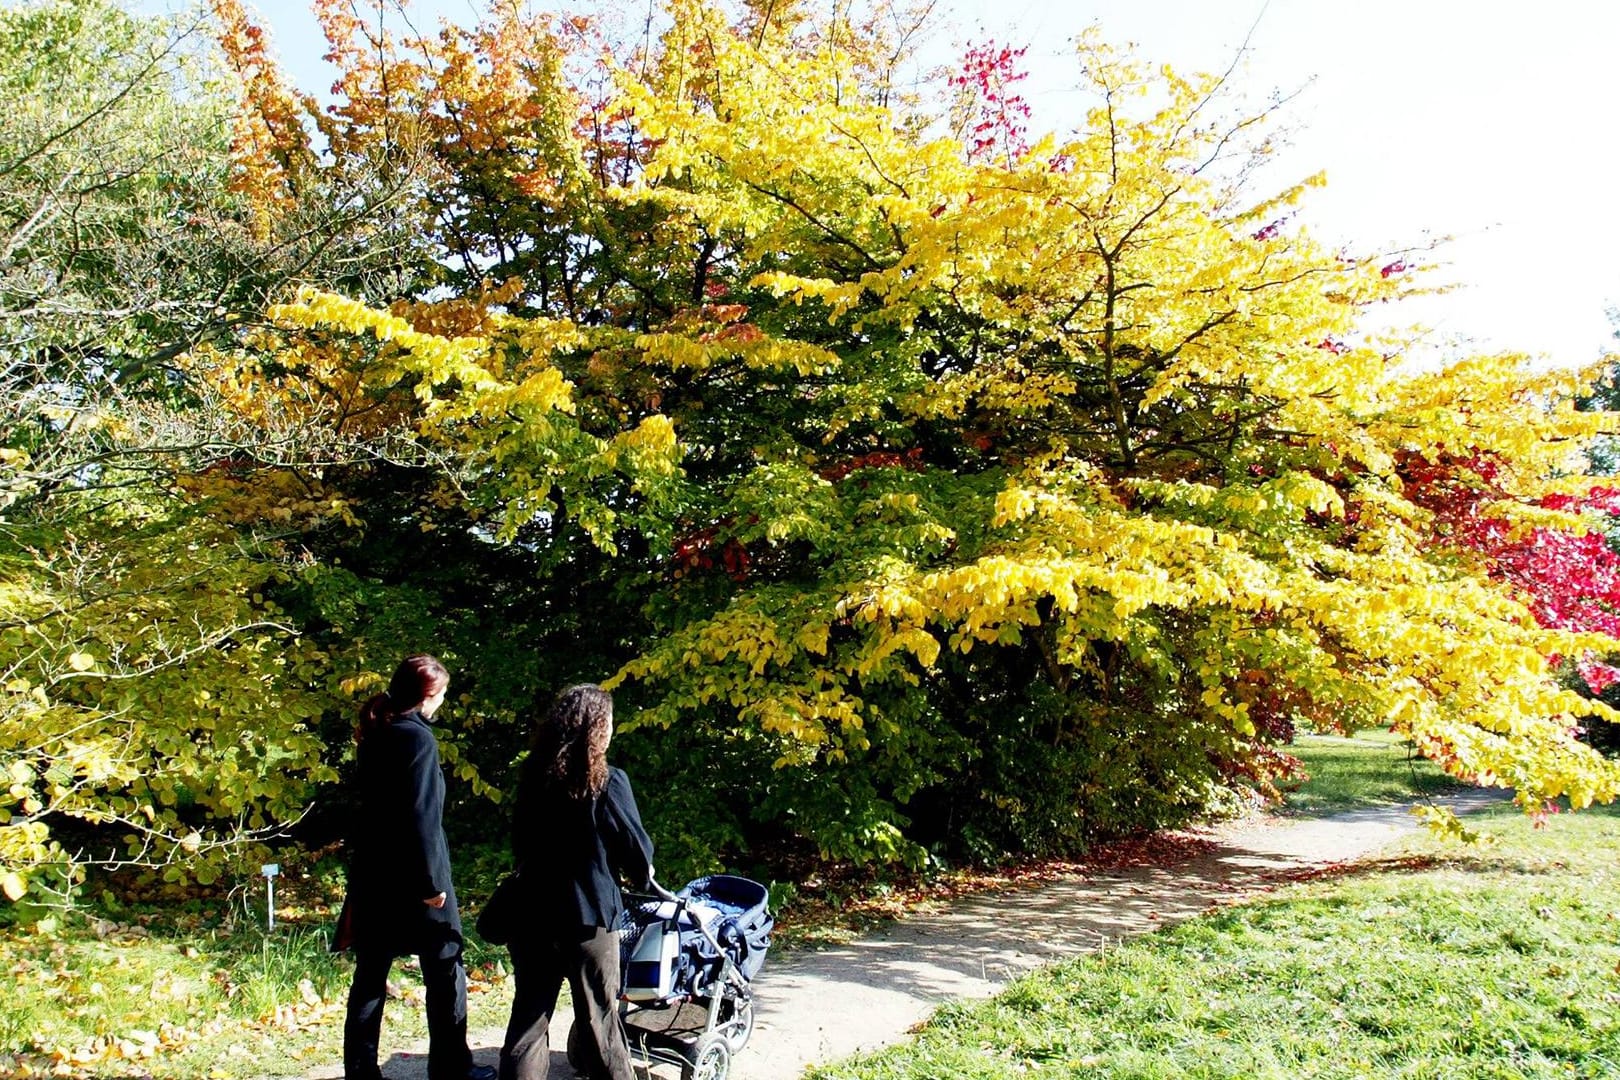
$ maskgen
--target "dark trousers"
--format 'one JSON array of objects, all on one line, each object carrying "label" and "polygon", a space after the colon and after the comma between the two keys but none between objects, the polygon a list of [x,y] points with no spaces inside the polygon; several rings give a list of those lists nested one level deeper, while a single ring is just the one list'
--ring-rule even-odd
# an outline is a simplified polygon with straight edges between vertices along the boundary
[{"label": "dark trousers", "polygon": [[[465,1080],[473,1062],[467,1042],[467,988],[465,972],[459,952],[447,958],[419,956],[424,985],[429,1036],[428,1080]],[[387,978],[393,958],[389,952],[358,952],[356,967],[349,997],[344,1033],[344,1065],[346,1080],[376,1080],[379,1076],[378,1052]]]},{"label": "dark trousers", "polygon": [[500,1057],[499,1080],[546,1080],[549,1063],[549,1026],[564,979],[570,983],[579,1050],[584,1059],[578,1063],[591,1080],[634,1080],[629,1050],[617,1004],[620,982],[619,931],[598,927],[580,927],[577,934],[557,940],[514,941],[510,947],[515,985],[511,1015]]}]

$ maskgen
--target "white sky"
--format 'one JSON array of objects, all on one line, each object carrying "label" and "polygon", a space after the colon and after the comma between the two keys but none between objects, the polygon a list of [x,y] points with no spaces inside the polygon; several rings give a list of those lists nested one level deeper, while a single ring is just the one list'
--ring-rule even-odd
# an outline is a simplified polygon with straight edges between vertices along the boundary
[{"label": "white sky", "polygon": [[1606,0],[1191,0],[954,0],[978,13],[987,32],[1030,46],[1030,99],[1038,116],[1057,118],[1065,113],[1064,41],[1093,20],[1111,42],[1136,42],[1145,56],[1183,69],[1224,70],[1253,26],[1243,84],[1256,95],[1309,85],[1290,107],[1293,145],[1279,157],[1275,184],[1323,169],[1330,185],[1312,196],[1301,216],[1318,231],[1358,247],[1422,242],[1428,237],[1454,237],[1439,254],[1458,290],[1402,306],[1435,330],[1436,343],[1468,338],[1480,348],[1530,352],[1564,364],[1586,363],[1616,343],[1604,309],[1620,302],[1620,97],[1614,74],[1620,64],[1620,5]]},{"label": "white sky", "polygon": [[[1620,4],[1609,0],[1094,0],[939,0],[948,24],[935,37],[943,60],[971,40],[1026,46],[1030,78],[1021,86],[1035,113],[1031,131],[1072,128],[1081,107],[1068,40],[1093,21],[1114,44],[1135,43],[1141,56],[1185,70],[1225,70],[1252,27],[1249,56],[1236,78],[1252,97],[1307,87],[1284,114],[1295,136],[1273,166],[1274,187],[1325,169],[1330,185],[1312,196],[1300,217],[1319,234],[1358,249],[1384,249],[1453,236],[1439,254],[1456,291],[1403,305],[1403,321],[1424,322],[1436,347],[1524,351],[1563,365],[1589,362],[1618,343],[1604,311],[1620,302],[1620,122]],[[303,0],[257,0],[285,66],[303,87],[323,92],[332,77],[319,58],[325,47]],[[441,17],[470,21],[475,0],[415,0],[422,27]]]}]

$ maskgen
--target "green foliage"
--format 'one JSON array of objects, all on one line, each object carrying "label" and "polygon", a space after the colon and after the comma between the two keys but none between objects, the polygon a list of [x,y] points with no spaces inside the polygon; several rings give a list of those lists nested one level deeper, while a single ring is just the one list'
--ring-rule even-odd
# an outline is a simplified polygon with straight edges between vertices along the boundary
[{"label": "green foliage", "polygon": [[[186,350],[231,340],[289,280],[318,280],[366,293],[395,246],[373,224],[388,185],[311,185],[272,229],[260,229],[248,200],[231,186],[229,150],[235,98],[206,14],[140,15],[111,0],[37,0],[0,11],[0,306],[0,771],[0,890],[11,901],[31,887],[66,888],[86,863],[143,866],[167,881],[213,881],[304,817],[317,784],[335,778],[331,715],[350,703],[330,676],[333,659],[285,603],[306,560],[286,530],[294,512],[320,521],[339,512],[287,463],[359,457],[355,437],[334,432],[325,442],[291,410],[246,426],[221,405],[229,383],[200,377]],[[229,477],[255,463],[272,465],[263,489],[271,511],[256,523],[218,497]]]},{"label": "green foliage", "polygon": [[[1588,393],[1581,400],[1581,407],[1596,411],[1614,411],[1620,408],[1620,364],[1611,361]],[[1620,471],[1620,447],[1613,436],[1609,435],[1596,440],[1588,451],[1592,472],[1612,476]],[[1620,308],[1610,308],[1608,312],[1610,324],[1615,330],[1616,339],[1620,342]]]},{"label": "green foliage", "polygon": [[205,883],[262,853],[261,844],[302,815],[313,783],[332,778],[314,729],[326,657],[298,634],[266,593],[273,583],[273,566],[243,550],[239,536],[173,503],[124,501],[113,507],[84,494],[59,501],[67,521],[52,526],[0,523],[0,596],[8,621],[0,629],[0,753],[9,787],[0,797],[0,845],[8,898],[17,899],[31,882],[57,889],[73,884],[81,862],[158,867],[169,882],[188,874]]},{"label": "green foliage", "polygon": [[94,351],[104,368],[122,372],[126,363],[173,343],[177,328],[196,320],[219,282],[195,250],[224,194],[227,100],[211,84],[197,18],[136,16],[112,0],[35,0],[0,11],[0,94],[9,104],[0,122],[0,232],[7,255],[0,277],[0,348],[8,357],[52,351],[69,362]]},{"label": "green foliage", "polygon": [[977,859],[991,861],[1010,851],[1052,856],[1078,853],[1095,841],[1137,831],[1183,824],[1211,808],[1218,777],[1211,767],[1209,739],[1219,734],[1131,708],[1075,702],[1031,678],[1026,691],[988,699],[972,716],[981,727],[964,732],[966,743],[981,748],[982,756],[957,779],[940,785],[939,807],[945,818],[933,842],[948,853],[957,837]]},{"label": "green foliage", "polygon": [[208,388],[188,381],[175,361],[198,342],[227,340],[291,281],[318,280],[369,293],[377,266],[391,259],[393,244],[369,226],[372,203],[352,190],[313,189],[277,233],[259,233],[247,202],[230,188],[229,155],[234,93],[213,43],[210,18],[197,9],[170,15],[139,14],[115,0],[32,0],[0,9],[0,98],[9,104],[0,119],[0,419],[0,508],[60,485],[77,486],[99,464],[137,459],[146,470],[159,466],[151,457],[167,451],[195,468],[244,449],[271,460],[291,454],[292,431],[258,431],[246,449],[243,428],[222,428]]}]

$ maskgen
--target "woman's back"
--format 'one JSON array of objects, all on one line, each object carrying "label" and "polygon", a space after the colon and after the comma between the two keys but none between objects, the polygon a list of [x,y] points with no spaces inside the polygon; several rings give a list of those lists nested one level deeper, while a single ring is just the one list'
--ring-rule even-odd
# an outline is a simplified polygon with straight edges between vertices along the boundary
[{"label": "woman's back", "polygon": [[524,888],[540,919],[582,926],[617,927],[624,908],[618,882],[620,876],[634,886],[644,886],[651,874],[652,843],[643,828],[628,778],[618,768],[611,768],[601,795],[576,799],[530,759],[520,782],[512,836],[514,856],[523,871]]},{"label": "woman's back", "polygon": [[424,786],[430,786],[442,796],[443,780],[438,767],[437,747],[430,731],[416,713],[406,713],[377,728],[357,747],[355,782],[358,803],[352,832],[357,852],[379,858],[397,857],[392,849],[401,848],[413,839],[410,832],[400,829],[401,822],[413,818]]}]

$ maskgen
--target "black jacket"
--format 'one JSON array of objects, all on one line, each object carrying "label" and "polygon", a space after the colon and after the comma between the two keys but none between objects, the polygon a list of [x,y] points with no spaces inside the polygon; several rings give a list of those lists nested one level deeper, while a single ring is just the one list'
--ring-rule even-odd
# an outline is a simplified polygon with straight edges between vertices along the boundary
[{"label": "black jacket", "polygon": [[549,785],[537,766],[526,766],[519,785],[513,828],[513,852],[521,873],[523,895],[531,914],[517,934],[523,938],[546,938],[573,933],[579,926],[617,928],[624,909],[618,878],[635,888],[645,888],[651,873],[653,846],[642,824],[630,783],[622,770],[610,767],[606,789],[595,799],[575,799]]},{"label": "black jacket", "polygon": [[[369,734],[357,748],[358,811],[351,838],[352,856],[343,924],[350,928],[356,951],[387,951],[394,955],[451,956],[461,947],[461,926],[442,821],[445,788],[436,741],[425,719],[414,710]],[[446,896],[444,907],[435,909],[422,902],[443,892]]]}]

